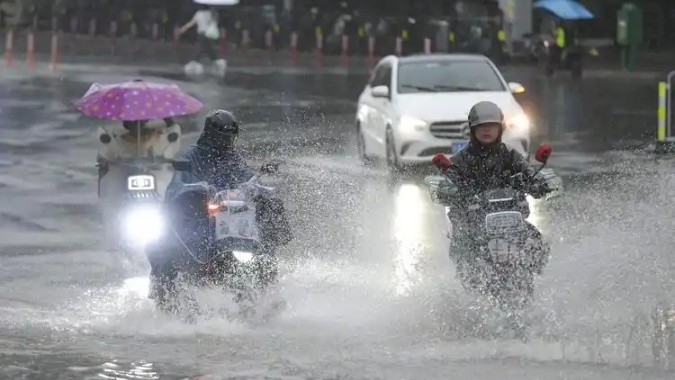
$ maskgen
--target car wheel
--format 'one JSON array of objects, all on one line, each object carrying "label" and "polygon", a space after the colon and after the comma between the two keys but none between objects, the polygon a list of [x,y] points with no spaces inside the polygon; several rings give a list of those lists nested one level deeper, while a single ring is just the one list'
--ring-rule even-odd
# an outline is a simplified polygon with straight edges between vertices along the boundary
[{"label": "car wheel", "polygon": [[359,125],[357,125],[357,145],[359,157],[361,161],[364,165],[370,165],[372,162],[371,158],[367,155],[366,151],[365,142],[365,137],[364,137]]},{"label": "car wheel", "polygon": [[400,169],[400,165],[398,160],[398,156],[396,150],[395,143],[392,130],[388,127],[386,134],[386,160],[388,169],[392,172],[398,172]]}]

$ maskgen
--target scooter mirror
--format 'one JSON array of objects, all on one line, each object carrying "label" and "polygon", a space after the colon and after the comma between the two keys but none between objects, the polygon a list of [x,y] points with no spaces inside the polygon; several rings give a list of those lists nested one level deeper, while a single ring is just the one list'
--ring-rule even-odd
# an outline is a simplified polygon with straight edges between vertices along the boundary
[{"label": "scooter mirror", "polygon": [[552,153],[552,147],[548,144],[544,144],[540,145],[535,154],[535,159],[543,164],[546,164],[549,158]]},{"label": "scooter mirror", "polygon": [[444,172],[448,170],[452,165],[450,159],[446,157],[443,153],[437,153],[432,159],[432,163],[439,169]]}]

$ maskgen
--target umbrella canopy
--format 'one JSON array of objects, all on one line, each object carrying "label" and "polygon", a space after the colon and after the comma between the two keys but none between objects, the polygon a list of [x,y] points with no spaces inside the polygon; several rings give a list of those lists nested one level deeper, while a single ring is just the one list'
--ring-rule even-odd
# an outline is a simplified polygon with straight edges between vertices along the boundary
[{"label": "umbrella canopy", "polygon": [[573,0],[542,0],[534,4],[535,8],[543,9],[548,11],[560,18],[566,20],[585,20],[594,18],[593,14],[581,4]]},{"label": "umbrella canopy", "polygon": [[76,108],[86,116],[108,120],[133,121],[158,119],[195,113],[201,109],[203,105],[200,101],[182,91],[179,87],[173,84],[161,84],[137,80],[116,84],[105,85],[94,83],[80,100],[75,103]]}]

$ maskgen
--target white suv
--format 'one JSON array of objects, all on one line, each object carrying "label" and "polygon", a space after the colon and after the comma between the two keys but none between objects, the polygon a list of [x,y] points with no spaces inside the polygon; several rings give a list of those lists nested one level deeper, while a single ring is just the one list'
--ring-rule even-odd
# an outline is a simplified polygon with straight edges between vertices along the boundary
[{"label": "white suv", "polygon": [[492,101],[502,108],[505,116],[506,124],[503,141],[527,157],[530,150],[530,121],[512,94],[522,92],[524,88],[518,83],[507,83],[494,64],[486,56],[455,54],[433,54],[405,57],[388,56],[382,59],[375,68],[368,84],[359,98],[356,119],[359,153],[364,162],[374,157],[384,157],[391,169],[404,164],[428,163],[436,153],[451,154],[463,148],[469,140],[468,113],[473,105],[481,101]]}]

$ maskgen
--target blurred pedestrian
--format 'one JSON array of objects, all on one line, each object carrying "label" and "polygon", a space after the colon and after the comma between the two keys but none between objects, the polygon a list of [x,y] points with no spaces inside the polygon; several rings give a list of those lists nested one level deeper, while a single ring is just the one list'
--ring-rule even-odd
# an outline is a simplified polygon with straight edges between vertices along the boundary
[{"label": "blurred pedestrian", "polygon": [[192,19],[178,30],[175,37],[178,38],[190,29],[195,26],[197,27],[198,41],[198,53],[196,57],[197,61],[201,60],[202,56],[206,55],[212,62],[219,58],[214,47],[216,41],[220,38],[220,34],[216,12],[211,8],[201,4],[199,9],[194,15]]},{"label": "blurred pedestrian", "polygon": [[220,59],[215,47],[220,37],[220,31],[217,12],[211,7],[205,5],[201,5],[190,21],[181,27],[176,33],[176,39],[196,25],[198,38],[197,45],[197,52],[194,61],[189,63],[185,69],[191,74],[201,74],[204,72],[203,67],[200,62],[203,56],[207,56],[211,63],[215,65],[219,75],[224,76],[226,67],[226,63],[224,59]]}]

